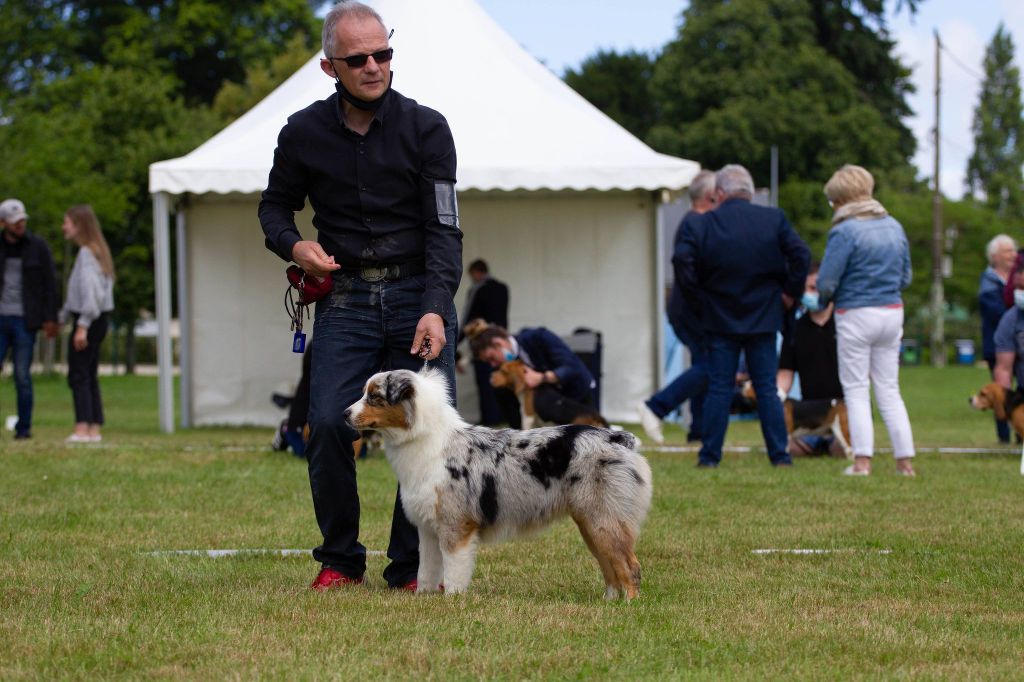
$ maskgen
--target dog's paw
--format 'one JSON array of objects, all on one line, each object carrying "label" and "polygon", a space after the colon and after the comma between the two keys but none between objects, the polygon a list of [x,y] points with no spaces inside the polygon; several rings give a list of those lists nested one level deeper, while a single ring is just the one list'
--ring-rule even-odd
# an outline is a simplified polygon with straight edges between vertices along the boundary
[{"label": "dog's paw", "polygon": [[418,582],[416,592],[416,594],[429,594],[433,593],[444,592],[444,586],[439,584],[431,585]]}]

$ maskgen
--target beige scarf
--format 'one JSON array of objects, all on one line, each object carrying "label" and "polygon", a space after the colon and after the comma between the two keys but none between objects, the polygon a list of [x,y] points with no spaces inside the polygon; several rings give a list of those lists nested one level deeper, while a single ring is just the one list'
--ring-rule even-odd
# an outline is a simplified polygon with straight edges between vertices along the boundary
[{"label": "beige scarf", "polygon": [[875,219],[885,217],[888,213],[882,204],[873,198],[860,200],[854,201],[844,204],[836,209],[831,223],[834,225],[849,219]]}]

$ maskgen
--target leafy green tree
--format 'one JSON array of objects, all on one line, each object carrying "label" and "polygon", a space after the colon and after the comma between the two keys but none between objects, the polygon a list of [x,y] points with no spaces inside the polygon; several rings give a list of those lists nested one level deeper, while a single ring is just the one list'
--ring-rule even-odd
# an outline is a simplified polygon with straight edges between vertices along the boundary
[{"label": "leafy green tree", "polygon": [[229,81],[225,83],[215,97],[212,106],[213,112],[226,121],[230,121],[243,114],[260,101],[313,57],[314,52],[309,46],[305,36],[297,33],[284,47],[283,51],[268,62],[254,63],[246,67],[244,80],[239,83]]},{"label": "leafy green tree", "polygon": [[[857,89],[863,98],[879,111],[887,125],[898,133],[898,148],[902,157],[909,159],[915,152],[916,142],[912,132],[903,121],[913,113],[905,99],[915,91],[910,79],[913,72],[894,55],[896,43],[889,34],[886,21],[886,2],[882,0],[808,0],[818,44],[830,55],[839,61],[854,77]],[[921,0],[898,0],[893,7],[898,12],[904,8],[911,14],[915,13]]]},{"label": "leafy green tree", "polygon": [[758,184],[768,184],[770,146],[779,145],[781,178],[821,183],[841,164],[853,161],[873,169],[890,169],[908,163],[899,146],[900,131],[889,126],[881,112],[861,95],[855,76],[820,45],[807,0],[692,0],[676,39],[667,45],[656,65],[651,89],[662,116],[647,138],[657,150],[698,160],[709,168],[740,161],[750,169]]},{"label": "leafy green tree", "polygon": [[1012,37],[1001,23],[986,51],[984,62],[985,77],[973,119],[974,152],[968,162],[966,182],[971,193],[983,192],[988,205],[1000,214],[1018,217],[1024,216],[1024,193],[1022,171],[1024,164],[1024,117],[1022,113],[1022,95],[1019,69],[1014,63],[1014,46]]},{"label": "leafy green tree", "polygon": [[610,50],[601,50],[586,59],[577,70],[570,68],[565,71],[563,78],[568,85],[602,111],[637,137],[644,139],[658,117],[650,93],[649,86],[653,73],[654,62],[651,56],[643,52],[629,51],[621,54]]},{"label": "leafy green tree", "polygon": [[100,65],[151,70],[173,77],[178,93],[189,103],[211,103],[224,81],[242,82],[246,66],[271,60],[294,35],[304,35],[309,46],[317,42],[319,23],[312,10],[323,3],[306,0],[259,0],[220,2],[208,0],[119,0],[18,0],[0,3],[0,24],[6,35],[0,53],[0,76],[8,96],[14,96],[81,68]]}]

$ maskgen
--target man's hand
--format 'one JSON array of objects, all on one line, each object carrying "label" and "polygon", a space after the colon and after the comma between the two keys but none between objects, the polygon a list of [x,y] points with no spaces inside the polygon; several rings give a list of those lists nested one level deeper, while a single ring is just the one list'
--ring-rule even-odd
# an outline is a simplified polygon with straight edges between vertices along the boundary
[{"label": "man's hand", "polygon": [[417,325],[413,343],[410,354],[419,356],[426,361],[437,359],[446,342],[443,319],[437,313],[427,313],[421,317]]},{"label": "man's hand", "polygon": [[57,337],[59,330],[59,326],[56,322],[52,321],[47,321],[42,324],[42,329],[47,338],[53,339]]},{"label": "man's hand", "polygon": [[530,388],[534,389],[546,382],[545,379],[544,373],[540,372],[528,367],[523,367],[523,376],[525,384]]},{"label": "man's hand", "polygon": [[74,349],[78,351],[82,351],[86,349],[88,345],[87,336],[87,328],[76,325],[72,341]]},{"label": "man's hand", "polygon": [[340,265],[336,263],[333,256],[328,256],[320,244],[315,241],[304,240],[296,243],[293,248],[292,255],[292,260],[302,268],[307,274],[321,278],[325,277],[332,271],[340,269]]},{"label": "man's hand", "polygon": [[794,298],[783,292],[781,295],[784,306],[787,311],[793,308],[795,302]]}]

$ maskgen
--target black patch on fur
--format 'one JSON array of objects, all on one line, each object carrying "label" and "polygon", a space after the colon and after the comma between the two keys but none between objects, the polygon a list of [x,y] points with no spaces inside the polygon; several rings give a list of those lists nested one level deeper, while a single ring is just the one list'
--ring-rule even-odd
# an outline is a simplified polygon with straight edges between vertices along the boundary
[{"label": "black patch on fur", "polygon": [[519,449],[526,449],[529,445],[529,441],[527,440],[521,440],[516,444]]},{"label": "black patch on fur", "polygon": [[459,468],[451,465],[446,465],[446,468],[453,480],[457,481],[461,479],[462,472]]},{"label": "black patch on fur", "polygon": [[637,484],[642,486],[644,485],[644,481],[640,474],[634,469],[630,468],[629,471],[637,483]]},{"label": "black patch on fur", "polygon": [[414,396],[414,385],[410,373],[392,372],[387,375],[387,380],[384,389],[387,402],[391,405],[395,405]]},{"label": "black patch on fur", "polygon": [[582,478],[578,475],[571,475],[567,480],[567,481],[570,485],[574,485],[580,482]]},{"label": "black patch on fur", "polygon": [[574,453],[576,439],[581,433],[597,430],[593,427],[582,425],[570,425],[559,428],[559,434],[537,449],[534,458],[528,461],[528,472],[546,488],[550,487],[551,479],[560,479],[565,475]]},{"label": "black patch on fur", "polygon": [[608,466],[622,464],[624,463],[621,460],[605,458],[600,458],[597,462],[598,465],[603,467]]},{"label": "black patch on fur", "polygon": [[483,484],[480,499],[480,506],[484,521],[486,525],[493,525],[497,519],[498,513],[498,502],[494,476],[486,473],[483,477]]},{"label": "black patch on fur", "polygon": [[608,442],[614,444],[628,446],[628,442],[629,440],[625,432],[612,432],[608,438]]}]

